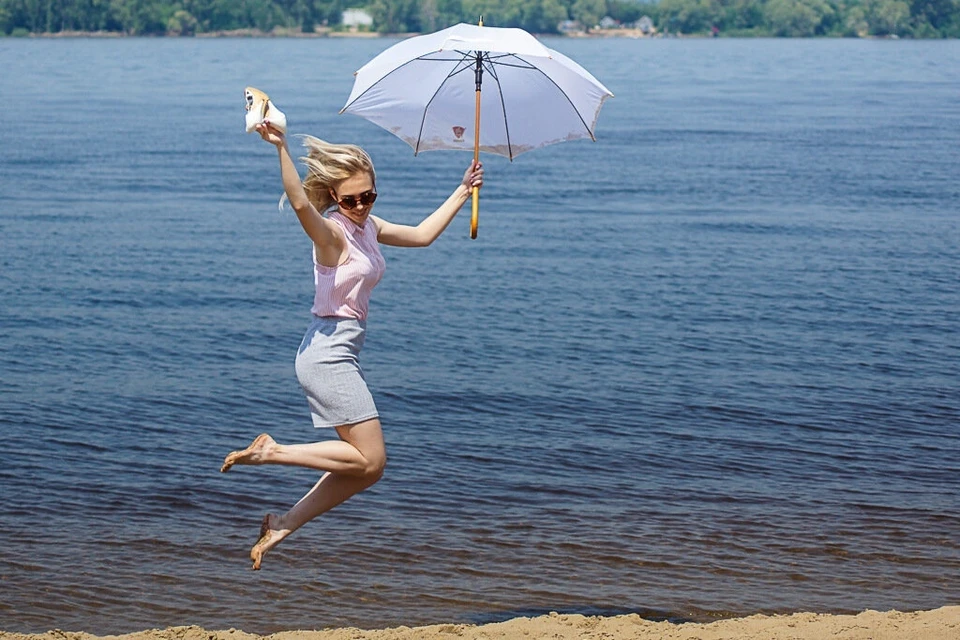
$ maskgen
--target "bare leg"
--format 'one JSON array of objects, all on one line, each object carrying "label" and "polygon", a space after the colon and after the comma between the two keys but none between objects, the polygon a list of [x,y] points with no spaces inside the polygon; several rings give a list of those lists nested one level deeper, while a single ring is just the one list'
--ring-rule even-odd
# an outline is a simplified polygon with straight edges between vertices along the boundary
[{"label": "bare leg", "polygon": [[[364,475],[371,462],[360,448],[344,437],[344,433],[364,431],[361,426],[376,422],[379,436],[379,448],[383,450],[383,441],[378,418],[361,423],[337,428],[338,434],[342,439],[303,444],[282,445],[276,442],[267,434],[261,434],[245,450],[232,452],[226,456],[221,471],[226,473],[234,464],[245,465],[283,464],[352,475]],[[373,447],[376,443],[366,443],[367,448]],[[380,451],[380,457],[386,456]],[[378,452],[371,450],[374,455]]]},{"label": "bare leg", "polygon": [[336,429],[342,440],[301,445],[268,445],[259,455],[262,459],[260,463],[291,464],[327,471],[307,494],[284,515],[267,514],[262,521],[260,538],[251,550],[250,555],[255,570],[259,569],[263,555],[303,525],[377,482],[382,475],[386,461],[385,448],[379,419],[375,419]]}]

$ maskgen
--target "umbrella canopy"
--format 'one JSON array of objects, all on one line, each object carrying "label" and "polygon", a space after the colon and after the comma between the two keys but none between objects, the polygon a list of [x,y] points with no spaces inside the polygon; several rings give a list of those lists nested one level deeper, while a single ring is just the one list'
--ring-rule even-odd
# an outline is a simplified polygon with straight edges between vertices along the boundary
[{"label": "umbrella canopy", "polygon": [[604,100],[614,95],[579,64],[549,48],[521,29],[476,26],[462,23],[437,32],[407,39],[387,49],[357,71],[352,92],[342,111],[368,119],[407,142],[416,152],[445,149],[474,150],[475,140],[479,150],[513,158],[524,152],[562,141],[594,137],[594,129]]}]

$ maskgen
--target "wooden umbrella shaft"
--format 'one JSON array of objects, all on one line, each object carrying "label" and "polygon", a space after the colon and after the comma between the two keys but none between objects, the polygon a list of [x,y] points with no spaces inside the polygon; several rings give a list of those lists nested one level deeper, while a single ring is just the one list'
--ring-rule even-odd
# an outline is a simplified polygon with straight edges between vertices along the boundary
[{"label": "wooden umbrella shaft", "polygon": [[[476,52],[476,59],[475,78],[476,84],[475,105],[474,148],[474,163],[479,162],[480,130],[480,116],[481,94],[482,75],[483,71],[482,64],[482,56],[481,52]],[[471,240],[477,238],[479,210],[479,191],[478,187],[472,187],[472,209],[470,233]]]}]

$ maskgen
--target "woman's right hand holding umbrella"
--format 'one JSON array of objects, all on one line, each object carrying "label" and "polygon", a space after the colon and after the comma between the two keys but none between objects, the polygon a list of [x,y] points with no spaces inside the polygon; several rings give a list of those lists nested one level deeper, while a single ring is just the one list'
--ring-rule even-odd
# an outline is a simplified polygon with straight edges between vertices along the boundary
[{"label": "woman's right hand holding umbrella", "polygon": [[474,187],[479,188],[483,185],[483,174],[484,172],[480,161],[474,160],[467,169],[464,174],[462,183],[468,190],[472,190]]}]

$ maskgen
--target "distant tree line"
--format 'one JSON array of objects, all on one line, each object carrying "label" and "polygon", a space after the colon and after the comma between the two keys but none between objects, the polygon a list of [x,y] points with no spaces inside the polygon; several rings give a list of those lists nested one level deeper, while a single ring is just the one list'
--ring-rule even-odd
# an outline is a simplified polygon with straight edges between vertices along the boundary
[{"label": "distant tree line", "polygon": [[960,37],[960,0],[663,0],[646,2],[642,0],[367,0],[153,0],[0,0],[0,35],[25,35],[33,33],[86,32],[106,31],[135,35],[182,35],[250,29],[268,32],[280,27],[313,33],[318,26],[339,29],[345,8],[364,8],[373,18],[373,29],[385,33],[428,32],[461,22],[475,22],[481,14],[488,26],[519,27],[535,33],[556,33],[564,21],[575,21],[590,31],[606,17],[627,26],[647,15],[660,33],[795,37],[830,36],[891,36],[925,38]]},{"label": "distant tree line", "polygon": [[158,35],[163,34],[192,35],[196,33],[250,29],[269,31],[277,27],[300,27],[311,32],[316,24],[331,21],[339,22],[344,3],[336,1],[310,0],[0,0],[0,32],[10,34],[17,30],[33,33],[54,33],[66,31],[97,31],[120,32],[132,35]]},{"label": "distant tree line", "polygon": [[677,33],[715,33],[719,35],[797,37],[832,36],[862,37],[867,36],[889,36],[927,38],[960,38],[960,1],[956,0],[660,0],[657,6],[657,26],[662,31]]}]

